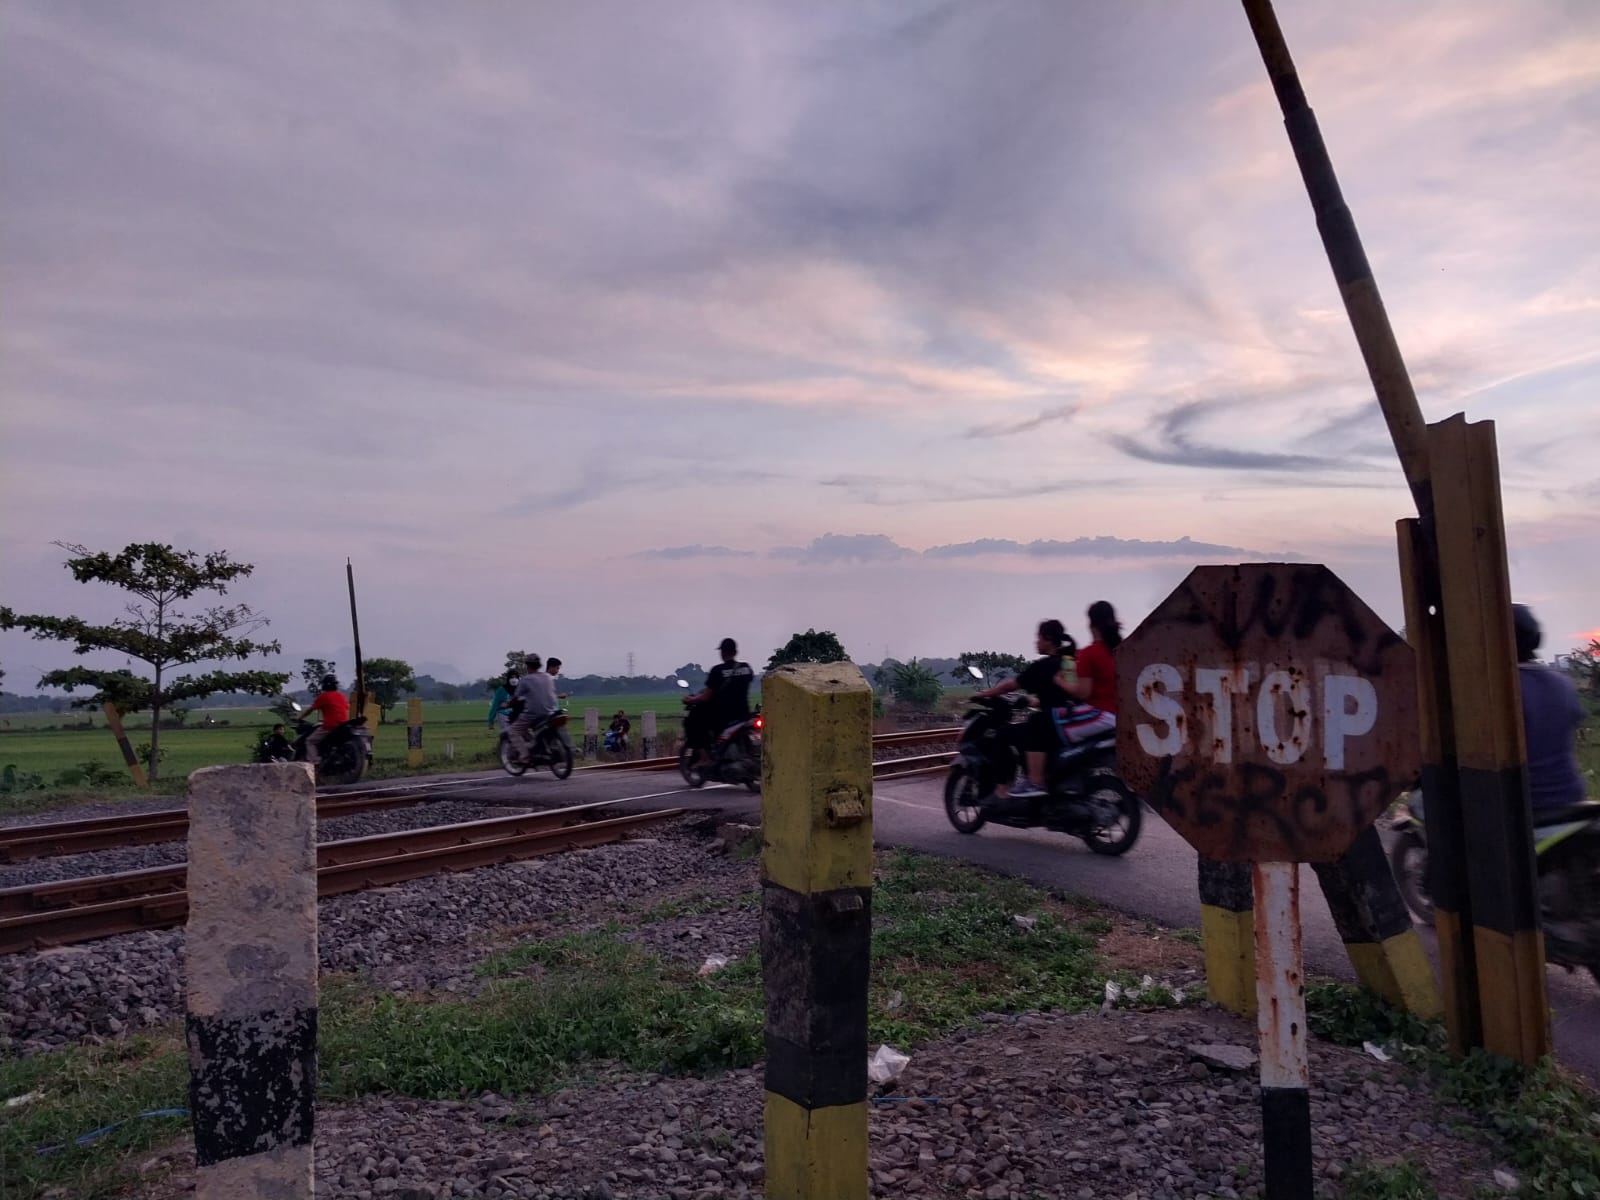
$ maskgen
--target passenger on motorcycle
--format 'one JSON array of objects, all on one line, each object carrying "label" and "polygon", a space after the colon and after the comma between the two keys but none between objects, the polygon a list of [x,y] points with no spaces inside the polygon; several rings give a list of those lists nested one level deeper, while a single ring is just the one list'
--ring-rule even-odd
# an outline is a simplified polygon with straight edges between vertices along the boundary
[{"label": "passenger on motorcycle", "polygon": [[[528,655],[525,660],[525,673],[518,682],[512,697],[512,719],[509,730],[518,757],[525,759],[532,744],[533,733],[559,708],[558,701],[566,696],[555,691],[555,677],[541,669],[543,664],[539,655]],[[559,668],[559,659],[552,662]]]},{"label": "passenger on motorcycle", "polygon": [[349,720],[349,702],[339,690],[336,676],[328,674],[321,681],[321,691],[310,706],[308,713],[321,712],[323,724],[306,738],[306,761],[315,767],[319,760],[318,752],[321,741],[341,725]]},{"label": "passenger on motorcycle", "polygon": [[721,660],[708,674],[704,688],[698,693],[682,698],[687,710],[684,722],[685,744],[698,751],[697,766],[710,764],[710,743],[716,734],[731,725],[748,719],[750,715],[748,696],[754,674],[749,665],[738,660],[738,644],[731,638],[724,638],[719,645]]},{"label": "passenger on motorcycle", "polygon": [[509,724],[512,699],[519,677],[514,670],[508,670],[494,690],[486,723],[499,732],[503,732]]},{"label": "passenger on motorcycle", "polygon": [[974,699],[989,699],[1020,689],[1035,697],[1039,706],[1023,725],[1011,727],[1018,748],[1024,754],[1024,775],[1009,790],[1003,783],[995,788],[996,798],[1037,796],[1045,793],[1047,755],[1060,746],[1062,736],[1057,727],[1057,711],[1072,707],[1074,702],[1067,688],[1069,680],[1065,672],[1065,660],[1072,657],[1077,648],[1059,620],[1049,619],[1039,623],[1035,647],[1041,656],[1016,677],[974,694]]},{"label": "passenger on motorcycle", "polygon": [[1075,699],[1085,701],[1100,712],[1111,715],[1113,725],[1117,706],[1115,669],[1113,655],[1121,640],[1120,623],[1110,602],[1095,601],[1088,609],[1087,616],[1093,639],[1090,645],[1077,654],[1075,662],[1076,679],[1068,679],[1066,690]]},{"label": "passenger on motorcycle", "polygon": [[1522,702],[1531,806],[1533,810],[1558,809],[1585,802],[1586,788],[1576,754],[1576,734],[1585,714],[1575,686],[1566,673],[1534,659],[1542,639],[1541,627],[1527,605],[1513,605],[1513,615]]}]

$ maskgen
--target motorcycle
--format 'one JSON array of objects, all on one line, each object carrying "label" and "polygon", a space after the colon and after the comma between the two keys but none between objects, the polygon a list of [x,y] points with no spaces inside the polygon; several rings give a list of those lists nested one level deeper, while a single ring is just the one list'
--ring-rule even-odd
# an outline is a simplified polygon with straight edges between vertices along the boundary
[{"label": "motorcycle", "polygon": [[[1534,836],[1539,897],[1547,960],[1570,971],[1585,968],[1600,983],[1600,802],[1592,801],[1564,808],[1534,812]],[[1395,835],[1389,854],[1392,872],[1405,903],[1419,922],[1432,926],[1435,908],[1428,889],[1428,860],[1424,798],[1420,787],[1406,793],[1392,825]]]},{"label": "motorcycle", "polygon": [[964,725],[944,789],[945,812],[952,826],[962,834],[975,834],[988,822],[1015,828],[1043,828],[1080,838],[1094,853],[1110,856],[1125,854],[1137,841],[1142,825],[1142,804],[1121,779],[1116,768],[1114,730],[1059,749],[1049,760],[1045,795],[999,799],[995,794],[996,785],[1011,783],[1020,766],[1009,727],[1027,717],[1028,703],[1026,695],[1014,692],[997,697],[973,700],[963,719]]},{"label": "motorcycle", "polygon": [[[319,745],[319,759],[315,768],[318,782],[330,784],[354,784],[361,779],[372,758],[372,734],[366,727],[366,717],[362,714],[340,724]],[[301,714],[305,711],[297,702],[289,701],[294,715],[293,761],[303,762],[308,760],[307,739],[321,724],[306,719]]]},{"label": "motorcycle", "polygon": [[[685,742],[679,756],[679,770],[691,788],[701,788],[707,781],[744,785],[750,793],[760,791],[762,743],[764,720],[759,704],[750,717],[727,726],[716,738],[710,748],[711,761],[707,764],[696,764],[697,752]],[[680,678],[677,683],[680,688],[688,689],[690,685]]]},{"label": "motorcycle", "polygon": [[548,766],[555,779],[564,780],[570,776],[574,765],[574,752],[566,728],[569,718],[567,711],[563,707],[530,731],[531,742],[525,753],[520,752],[509,726],[499,734],[498,759],[503,769],[512,776],[520,776],[533,767]]}]

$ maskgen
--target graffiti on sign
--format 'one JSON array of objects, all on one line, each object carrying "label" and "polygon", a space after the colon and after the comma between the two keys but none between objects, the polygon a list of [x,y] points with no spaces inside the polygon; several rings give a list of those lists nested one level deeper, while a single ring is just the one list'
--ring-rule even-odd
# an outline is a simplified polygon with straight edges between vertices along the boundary
[{"label": "graffiti on sign", "polygon": [[1314,862],[1335,860],[1402,789],[1411,785],[1419,768],[1414,667],[1410,648],[1325,567],[1302,563],[1199,567],[1124,641],[1118,652],[1119,763],[1124,779],[1205,856],[1223,862]]}]

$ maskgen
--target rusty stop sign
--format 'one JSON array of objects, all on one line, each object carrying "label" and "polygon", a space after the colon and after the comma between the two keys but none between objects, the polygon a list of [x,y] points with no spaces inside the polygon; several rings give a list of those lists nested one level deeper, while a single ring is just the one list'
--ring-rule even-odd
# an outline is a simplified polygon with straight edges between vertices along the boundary
[{"label": "rusty stop sign", "polygon": [[1126,781],[1203,855],[1222,862],[1320,862],[1336,860],[1419,771],[1415,668],[1411,648],[1324,565],[1278,563],[1198,567],[1117,649],[1119,767]]}]

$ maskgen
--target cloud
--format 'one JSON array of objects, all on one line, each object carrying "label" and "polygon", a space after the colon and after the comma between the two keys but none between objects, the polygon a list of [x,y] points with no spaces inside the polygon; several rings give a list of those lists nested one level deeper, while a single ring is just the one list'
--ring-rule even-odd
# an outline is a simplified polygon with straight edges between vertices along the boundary
[{"label": "cloud", "polygon": [[807,563],[863,562],[876,563],[896,561],[914,556],[916,552],[900,545],[886,534],[864,534],[842,535],[829,533],[814,539],[805,547],[778,547],[770,552],[771,557]]},{"label": "cloud", "polygon": [[1070,420],[1078,411],[1078,406],[1070,403],[1045,410],[1032,417],[1019,420],[990,423],[969,428],[963,436],[969,439],[1004,437],[1033,431],[1053,422]]},{"label": "cloud", "polygon": [[705,558],[741,558],[754,557],[754,551],[736,549],[720,545],[692,545],[656,548],[640,551],[630,556],[639,559],[651,559],[672,561]]},{"label": "cloud", "polygon": [[999,555],[1018,555],[1046,558],[1066,557],[1131,558],[1145,559],[1174,557],[1190,559],[1224,557],[1232,559],[1294,558],[1285,551],[1270,556],[1237,547],[1195,541],[1186,535],[1170,541],[1131,539],[1103,535],[1081,537],[1070,540],[1037,539],[1025,544],[1011,539],[989,538],[932,547],[923,552],[927,558],[946,559]]}]

